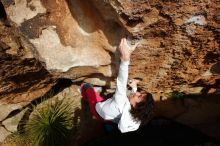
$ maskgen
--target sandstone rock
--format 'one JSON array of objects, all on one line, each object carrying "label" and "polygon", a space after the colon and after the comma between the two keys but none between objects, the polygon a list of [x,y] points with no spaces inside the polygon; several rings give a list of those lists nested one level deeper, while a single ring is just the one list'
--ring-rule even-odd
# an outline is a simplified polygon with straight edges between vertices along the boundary
[{"label": "sandstone rock", "polygon": [[10,134],[12,134],[6,130],[6,129],[1,126],[0,127],[0,142],[3,142],[6,137]]},{"label": "sandstone rock", "polygon": [[[117,73],[117,65],[119,61],[119,56],[116,50],[121,37],[127,34],[131,35],[138,39],[142,38],[140,45],[132,56],[130,71],[130,77],[141,77],[144,81],[139,85],[147,90],[155,93],[169,89],[171,87],[175,90],[181,90],[179,85],[192,83],[195,79],[207,81],[217,78],[212,75],[208,78],[204,78],[200,77],[215,64],[219,61],[220,54],[218,36],[219,32],[218,25],[218,1],[211,3],[206,2],[206,0],[193,1],[142,1],[138,2],[134,1],[108,0],[109,1],[93,0],[82,2],[80,0],[72,1],[73,0],[55,2],[51,0],[46,2],[33,0],[29,1],[22,1],[14,0],[14,3],[2,0],[9,19],[13,22],[14,26],[22,36],[24,44],[31,44],[34,55],[46,68],[52,74],[60,77],[69,78],[76,81],[83,80],[89,77],[94,78],[100,78],[113,76],[115,77]],[[25,11],[29,15],[20,14],[16,11]]]},{"label": "sandstone rock", "polygon": [[9,102],[13,103],[24,102],[29,102],[36,98],[41,96],[45,94],[54,84],[54,79],[43,67],[37,60],[33,58],[33,53],[27,45],[23,44],[22,38],[19,36],[15,36],[16,32],[13,27],[7,26],[4,21],[1,21],[0,26],[0,59],[1,57],[0,64],[0,103],[5,103]]},{"label": "sandstone rock", "polygon": [[[40,60],[40,61],[44,62],[48,70],[62,72],[67,72],[70,68],[80,66],[94,66],[107,65],[111,63],[110,60],[111,60],[110,55],[106,50],[116,50],[111,46],[110,46],[101,28],[104,28],[103,22],[98,16],[98,14],[92,6],[88,2],[84,3],[77,1],[77,5],[69,0],[69,3],[63,0],[56,3],[53,1],[48,1],[47,3],[35,1],[22,2],[16,0],[14,5],[12,4],[7,5],[7,1],[2,3],[6,5],[6,10],[10,19],[15,23],[21,33],[24,34],[28,41],[32,43],[38,55],[34,56]],[[29,15],[17,15],[16,11],[26,11],[24,14],[29,12]],[[54,8],[61,10],[59,11],[53,12]],[[94,19],[98,19],[95,22]],[[93,16],[91,15],[93,11]],[[64,21],[59,21],[62,19]]]},{"label": "sandstone rock", "polygon": [[167,100],[159,102],[156,102],[156,106],[157,116],[161,116],[176,120],[177,121],[181,123],[197,129],[210,136],[215,138],[220,139],[219,130],[219,117],[220,109],[219,102],[220,104],[219,96],[214,94],[210,95],[203,95],[199,94],[201,95],[192,95],[187,98],[179,100],[173,100],[168,98]]},{"label": "sandstone rock", "polygon": [[20,123],[22,118],[23,118],[24,114],[27,110],[27,108],[23,110],[14,116],[9,118],[8,118],[2,122],[2,126],[3,124],[4,126],[8,131],[12,132],[16,132],[18,129],[17,130],[19,123]]},{"label": "sandstone rock", "polygon": [[178,116],[176,119],[178,121],[185,124],[198,129],[203,132],[210,136],[214,137],[218,139],[220,138],[220,135],[218,131],[220,126],[219,121],[218,119],[220,110],[219,103],[220,103],[217,96],[216,97],[212,97],[210,96],[209,98],[205,97],[202,98],[204,99],[191,99],[191,101],[187,99],[185,100],[188,100],[184,102],[186,107],[188,108],[187,112]]},{"label": "sandstone rock", "polygon": [[201,94],[202,89],[205,89],[202,87],[196,87],[192,88],[187,88],[189,89],[185,91],[185,93],[190,94],[199,94],[200,93]]},{"label": "sandstone rock", "polygon": [[92,83],[94,85],[103,86],[107,85],[107,82],[102,80],[98,78],[89,78],[84,80],[86,81],[84,82]]},{"label": "sandstone rock", "polygon": [[[117,47],[121,38],[128,35],[140,41],[140,44],[131,57],[129,78],[139,77],[143,79],[139,87],[155,94],[155,98],[159,103],[164,115],[174,118],[182,117],[178,120],[186,122],[194,116],[197,112],[187,115],[197,104],[190,100],[184,103],[184,100],[174,101],[162,96],[166,93],[176,91],[196,94],[201,92],[205,93],[215,94],[219,93],[219,72],[220,50],[219,9],[220,1],[215,1],[201,0],[193,1],[189,0],[179,1],[166,0],[162,1],[157,0],[153,1],[97,0],[89,0],[85,1],[77,0],[44,1],[32,0],[2,0],[5,9],[13,32],[15,37],[7,38],[6,35],[0,39],[2,48],[1,60],[0,93],[1,101],[19,102],[24,101],[30,101],[42,95],[51,89],[54,84],[54,79],[61,78],[71,79],[73,82],[78,83],[82,81],[87,81],[95,84],[114,88],[119,61],[119,54]],[[67,97],[71,97],[71,90],[63,90]],[[19,35],[18,44],[12,42]],[[6,29],[2,29],[6,32],[1,34],[11,34]],[[194,119],[191,124],[196,125],[197,121]],[[59,99],[63,99],[64,95],[59,95]],[[200,115],[205,108],[198,112]],[[203,117],[199,120],[203,120],[207,117]],[[209,111],[214,113],[214,109]]]},{"label": "sandstone rock", "polygon": [[20,59],[19,57],[13,56],[6,54],[2,53],[1,56],[0,66],[2,70],[0,72],[0,102],[9,102],[13,103],[24,102],[29,102],[33,100],[33,99],[41,96],[51,89],[55,82],[51,75],[41,66],[41,64],[34,59]]},{"label": "sandstone rock", "polygon": [[210,88],[212,89],[209,89],[208,93],[211,94],[215,93],[217,89],[213,88]]},{"label": "sandstone rock", "polygon": [[24,106],[28,104],[27,103],[23,103],[11,104],[1,104],[0,102],[0,110],[3,112],[0,112],[0,121],[3,121],[12,111],[19,110]]}]

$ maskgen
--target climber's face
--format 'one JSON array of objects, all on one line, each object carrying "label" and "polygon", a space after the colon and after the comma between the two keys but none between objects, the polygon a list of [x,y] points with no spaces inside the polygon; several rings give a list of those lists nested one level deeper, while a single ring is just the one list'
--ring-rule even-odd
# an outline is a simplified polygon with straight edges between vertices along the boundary
[{"label": "climber's face", "polygon": [[132,106],[135,107],[136,104],[141,102],[145,100],[146,100],[146,95],[148,95],[144,92],[134,92],[136,93],[132,93],[129,97],[129,100]]}]

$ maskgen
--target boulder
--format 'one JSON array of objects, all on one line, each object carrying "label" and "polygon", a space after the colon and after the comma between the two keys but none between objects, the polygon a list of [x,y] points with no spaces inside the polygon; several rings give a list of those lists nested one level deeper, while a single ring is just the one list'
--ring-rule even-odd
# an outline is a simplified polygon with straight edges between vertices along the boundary
[{"label": "boulder", "polygon": [[17,114],[9,118],[8,118],[2,122],[2,126],[3,124],[5,128],[9,131],[13,133],[14,132],[18,131],[18,126],[20,123],[24,115],[27,110],[27,108],[21,111]]},{"label": "boulder", "polygon": [[[34,57],[39,60],[46,70],[60,78],[68,78],[74,81],[84,80],[86,79],[97,84],[97,80],[91,80],[86,78],[99,78],[107,82],[100,82],[100,85],[106,85],[110,77],[116,77],[119,60],[117,47],[121,38],[127,35],[132,36],[134,39],[139,40],[140,44],[132,56],[130,68],[130,78],[139,77],[144,81],[139,85],[143,88],[154,93],[163,92],[171,87],[175,90],[190,90],[190,83],[194,87],[200,86],[199,83],[201,81],[211,85],[210,80],[214,81],[219,79],[219,74],[215,75],[212,71],[209,77],[201,76],[206,72],[213,69],[219,61],[220,54],[219,45],[219,32],[218,9],[219,1],[207,3],[205,0],[193,1],[148,1],[100,0],[89,0],[85,1],[75,0],[62,0],[54,2],[53,0],[46,1],[30,0],[27,1],[11,0],[12,1],[2,0],[8,18],[11,22],[16,30],[16,34],[21,36],[23,44],[28,44]],[[184,84],[185,89],[182,88]]]},{"label": "boulder", "polygon": [[6,137],[10,134],[12,134],[4,128],[5,127],[0,126],[0,142],[3,142]]},{"label": "boulder", "polygon": [[0,21],[0,59],[1,57],[0,64],[0,103],[6,103],[11,102],[9,103],[29,102],[45,94],[55,83],[55,79],[42,65],[39,61],[33,58],[33,54],[28,45],[22,44],[22,38],[16,35],[16,33],[13,27],[6,25],[6,21]]},{"label": "boulder", "polygon": [[[0,103],[8,103],[29,102],[47,93],[56,83],[57,79],[68,79],[78,84],[83,81],[108,88],[106,91],[112,91],[115,87],[115,78],[117,75],[120,58],[118,47],[121,38],[127,36],[134,42],[138,41],[139,45],[132,55],[129,70],[129,78],[138,77],[142,79],[139,86],[144,89],[154,94],[154,97],[158,102],[163,110],[162,114],[179,120],[190,125],[196,125],[199,121],[186,123],[193,115],[197,115],[197,110],[193,113],[194,108],[198,102],[193,100],[185,100],[186,106],[182,103],[184,100],[178,100],[177,104],[164,95],[172,92],[191,94],[197,96],[200,94],[219,95],[220,71],[219,72],[220,54],[220,19],[219,15],[220,9],[220,1],[216,1],[198,0],[194,1],[188,0],[183,1],[175,0],[156,0],[152,1],[146,0],[85,0],[61,0],[57,1],[51,0],[1,0],[5,11],[4,20],[7,17],[8,22],[1,25],[0,52]],[[218,115],[211,110],[209,111],[214,113],[211,123],[215,123],[212,129],[218,126],[215,120]],[[187,114],[189,106],[192,114]],[[202,120],[210,117],[204,116],[199,119]],[[204,113],[205,107],[198,113]],[[200,104],[205,105],[206,101]],[[219,108],[215,107],[217,112]]]}]

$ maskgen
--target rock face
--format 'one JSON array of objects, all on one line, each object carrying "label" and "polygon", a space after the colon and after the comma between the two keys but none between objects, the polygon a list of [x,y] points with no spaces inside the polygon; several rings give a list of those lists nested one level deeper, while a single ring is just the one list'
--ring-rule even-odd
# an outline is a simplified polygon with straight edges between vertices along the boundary
[{"label": "rock face", "polygon": [[15,103],[32,101],[33,99],[43,95],[49,90],[54,83],[54,79],[52,77],[48,72],[41,64],[41,63],[34,58],[33,57],[32,53],[29,48],[21,43],[21,37],[15,35],[14,29],[9,25],[7,25],[5,21],[1,21],[0,24],[0,59],[1,57],[0,64],[0,103],[6,102]]},{"label": "rock face", "polygon": [[113,81],[110,77],[115,76],[117,72],[117,67],[119,60],[118,53],[116,49],[122,36],[128,34],[141,41],[139,46],[132,56],[130,71],[130,77],[139,77],[143,79],[141,86],[150,91],[159,93],[168,90],[175,90],[187,92],[191,92],[191,87],[201,87],[208,92],[207,86],[217,85],[219,81],[219,66],[220,54],[219,43],[220,26],[219,15],[220,9],[218,0],[180,1],[165,0],[163,1],[150,1],[146,0],[138,1],[110,0],[105,1],[99,0],[89,0],[85,1],[75,0],[45,1],[31,0],[27,1],[11,0],[13,1],[1,0],[4,6],[8,17],[11,20],[19,35],[23,36],[23,42],[30,45],[35,58],[41,62],[51,74],[74,80],[81,80],[92,77],[101,79],[100,84],[103,85],[103,81]]},{"label": "rock face", "polygon": [[27,106],[32,101],[37,98],[42,96],[51,89],[51,88],[55,83],[55,78],[43,67],[39,61],[34,58],[32,53],[28,44],[23,44],[22,37],[16,34],[16,32],[7,19],[2,3],[0,1],[0,64],[0,108],[1,112],[0,117],[0,144],[7,136],[13,132],[17,131],[17,127],[22,118],[25,111],[23,107]]},{"label": "rock face", "polygon": [[[110,43],[118,44],[119,36],[115,39],[118,42],[108,42],[105,33],[111,34],[113,30],[105,25],[98,12],[89,2],[73,1],[67,1],[63,0],[55,2],[53,0],[49,1],[40,1],[36,0],[30,1],[16,1],[9,3],[11,2],[4,1],[3,3],[10,19],[14,22],[16,27],[21,34],[23,34],[27,41],[33,45],[33,48],[36,53],[35,57],[45,64],[47,70],[54,72],[66,72],[74,67],[85,66],[99,66],[111,64],[111,56],[108,51],[115,52],[115,46],[110,45]],[[99,72],[97,67],[95,72]],[[69,76],[74,78],[74,74]]]},{"label": "rock face", "polygon": [[[175,91],[182,92],[189,94],[220,94],[220,0],[198,0],[194,1],[188,0],[109,0],[61,0],[57,1],[51,0],[1,0],[0,4],[2,4],[6,13],[0,13],[0,18],[6,19],[5,23],[0,25],[0,69],[0,103],[28,103],[34,99],[44,95],[55,84],[55,80],[59,78],[71,79],[74,82],[83,81],[110,88],[114,88],[115,79],[119,62],[119,53],[117,49],[121,38],[128,35],[141,43],[132,55],[130,66],[129,78],[138,77],[143,79],[139,86],[155,94],[155,100],[162,100],[167,93]],[[176,118],[186,124],[190,116],[185,112],[186,116]],[[175,107],[170,110],[171,114],[175,113]],[[197,125],[197,121],[188,125]],[[214,119],[219,115],[214,114]]]}]

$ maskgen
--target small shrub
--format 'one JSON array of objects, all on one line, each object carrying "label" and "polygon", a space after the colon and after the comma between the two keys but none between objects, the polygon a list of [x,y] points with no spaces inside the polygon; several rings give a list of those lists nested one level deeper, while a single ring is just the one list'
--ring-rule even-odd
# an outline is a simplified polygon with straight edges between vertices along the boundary
[{"label": "small shrub", "polygon": [[31,140],[26,137],[25,135],[18,132],[15,132],[13,133],[6,137],[6,138],[3,142],[1,146],[30,146],[32,145]]},{"label": "small shrub", "polygon": [[65,102],[57,102],[53,103],[47,101],[46,104],[39,108],[35,108],[35,109],[31,115],[26,125],[25,126],[25,131],[30,138],[33,143],[33,145],[38,146],[58,146],[65,145],[67,141],[69,135],[73,126],[73,115],[70,104],[69,104]]},{"label": "small shrub", "polygon": [[176,91],[172,91],[174,92],[169,93],[169,97],[172,98],[180,99],[185,97],[184,96],[185,94],[181,92]]}]

